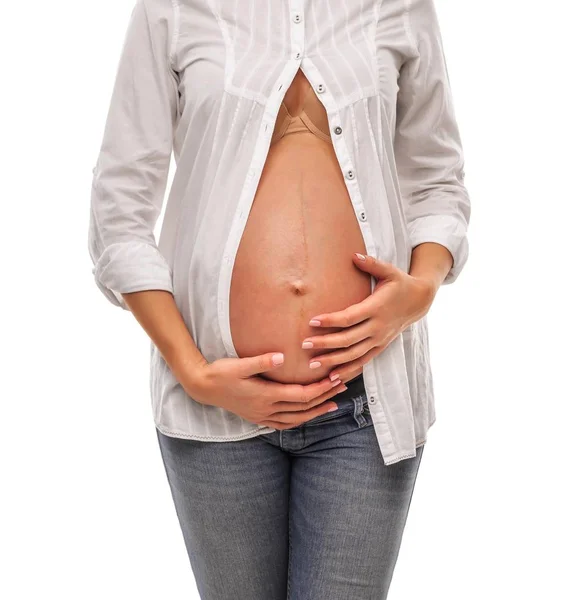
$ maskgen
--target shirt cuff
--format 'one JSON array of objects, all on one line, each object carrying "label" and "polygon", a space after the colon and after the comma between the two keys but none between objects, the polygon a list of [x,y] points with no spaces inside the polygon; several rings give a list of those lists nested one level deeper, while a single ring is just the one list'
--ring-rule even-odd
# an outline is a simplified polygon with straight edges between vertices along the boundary
[{"label": "shirt cuff", "polygon": [[172,272],[166,260],[157,247],[144,242],[125,242],[112,244],[106,248],[95,264],[92,270],[97,286],[111,303],[125,310],[130,310],[123,299],[121,293],[126,293],[149,290],[163,290],[173,293]]},{"label": "shirt cuff", "polygon": [[409,236],[411,249],[422,243],[429,242],[439,243],[448,249],[453,258],[453,264],[442,283],[444,285],[453,283],[462,271],[469,255],[469,246],[465,226],[452,217],[435,215],[416,219],[409,227]]}]

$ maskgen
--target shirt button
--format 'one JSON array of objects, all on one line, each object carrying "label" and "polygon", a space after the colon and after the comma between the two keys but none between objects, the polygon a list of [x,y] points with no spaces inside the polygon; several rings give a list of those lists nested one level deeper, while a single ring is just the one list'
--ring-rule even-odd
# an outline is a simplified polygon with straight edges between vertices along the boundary
[{"label": "shirt button", "polygon": [[350,170],[348,170],[345,175],[347,179],[351,180],[354,179],[355,176],[354,171]]},{"label": "shirt button", "polygon": [[362,210],[359,214],[359,219],[362,221],[366,221],[366,213],[363,211]]},{"label": "shirt button", "polygon": [[294,54],[294,58],[296,59],[300,59],[302,55],[301,52],[297,52]]},{"label": "shirt button", "polygon": [[323,93],[325,91],[325,87],[324,84],[321,83],[317,85],[317,92],[319,93]]},{"label": "shirt button", "polygon": [[340,126],[336,126],[334,130],[335,134],[340,135],[342,132],[342,128]]},{"label": "shirt button", "polygon": [[371,395],[368,400],[369,403],[371,404],[375,404],[376,400],[375,396]]},{"label": "shirt button", "polygon": [[302,19],[301,14],[299,13],[295,13],[293,19],[294,23],[300,23]]}]

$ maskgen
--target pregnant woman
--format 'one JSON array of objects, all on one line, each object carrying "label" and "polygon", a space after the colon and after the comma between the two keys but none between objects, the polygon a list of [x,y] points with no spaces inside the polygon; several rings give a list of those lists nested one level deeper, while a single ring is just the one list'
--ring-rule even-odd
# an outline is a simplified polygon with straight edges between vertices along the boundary
[{"label": "pregnant woman", "polygon": [[[429,428],[435,419],[426,316],[440,285],[454,282],[467,262],[470,201],[464,184],[463,155],[433,0],[363,0],[359,2],[238,0],[234,3],[203,0],[136,0],[121,55],[92,186],[89,247],[96,285],[113,304],[133,313],[151,339],[151,401],[161,456],[199,594],[203,600],[381,600],[387,597]],[[161,213],[172,154],[176,165],[158,242],[153,231]]]}]

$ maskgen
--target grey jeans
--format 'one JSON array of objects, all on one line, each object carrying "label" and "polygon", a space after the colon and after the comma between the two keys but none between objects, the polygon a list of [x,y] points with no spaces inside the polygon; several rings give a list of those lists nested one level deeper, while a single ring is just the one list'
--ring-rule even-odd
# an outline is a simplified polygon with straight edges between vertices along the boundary
[{"label": "grey jeans", "polygon": [[368,406],[361,375],[346,384],[348,389],[334,397],[340,409],[315,418],[295,428],[271,432],[236,442],[209,442],[169,437],[156,430],[169,485],[200,597],[207,600],[385,600],[397,558],[424,446],[417,447],[417,456],[385,467],[380,453]]}]

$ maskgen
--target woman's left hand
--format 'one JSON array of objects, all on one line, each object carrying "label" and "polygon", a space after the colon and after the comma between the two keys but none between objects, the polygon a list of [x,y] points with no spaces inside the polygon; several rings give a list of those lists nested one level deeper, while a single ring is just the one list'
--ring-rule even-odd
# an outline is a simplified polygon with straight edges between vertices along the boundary
[{"label": "woman's left hand", "polygon": [[310,363],[319,362],[318,368],[336,368],[328,373],[331,378],[340,377],[343,382],[351,379],[362,371],[362,366],[383,350],[404,330],[427,313],[434,299],[438,286],[433,281],[412,276],[391,264],[377,259],[371,256],[355,254],[352,260],[358,268],[374,276],[378,280],[373,293],[360,302],[340,311],[317,315],[310,322],[311,327],[340,327],[342,330],[322,335],[305,338],[304,342],[310,342],[314,345],[305,347],[322,350],[339,349],[311,357]]}]

